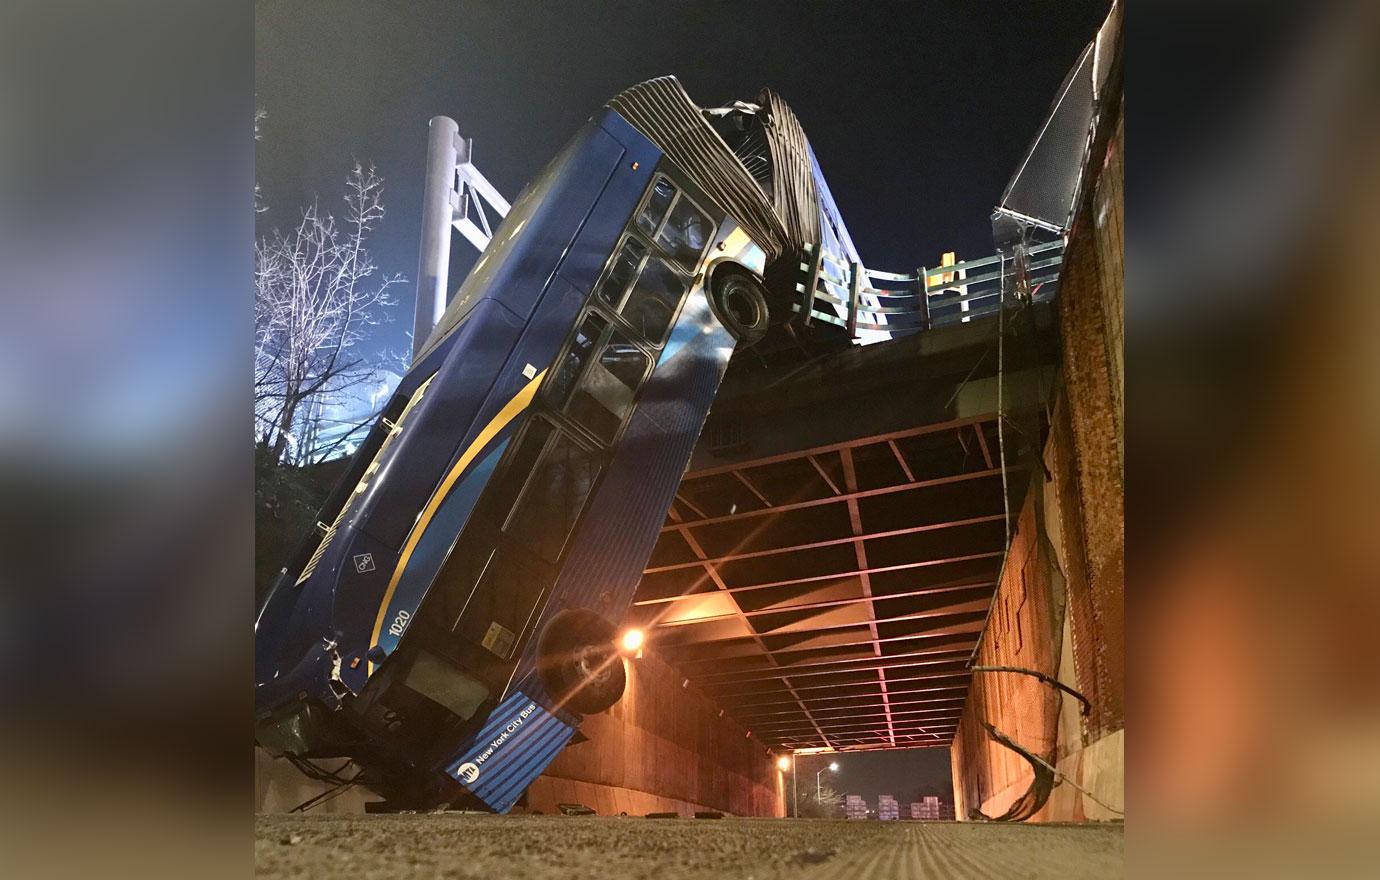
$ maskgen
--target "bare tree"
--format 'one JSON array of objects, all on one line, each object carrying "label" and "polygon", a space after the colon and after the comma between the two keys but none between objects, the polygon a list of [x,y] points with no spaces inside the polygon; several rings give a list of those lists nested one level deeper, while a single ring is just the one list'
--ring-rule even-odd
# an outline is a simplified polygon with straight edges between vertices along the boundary
[{"label": "bare tree", "polygon": [[844,796],[827,785],[820,785],[817,798],[815,791],[801,791],[798,803],[798,816],[806,818],[836,818],[842,814]]},{"label": "bare tree", "polygon": [[368,237],[384,215],[382,203],[383,182],[372,166],[366,168],[356,163],[346,181],[346,210],[339,220],[315,203],[303,210],[297,226],[286,232],[277,229],[255,245],[255,441],[275,463],[308,461],[314,444],[301,442],[309,436],[320,437],[315,421],[326,403],[340,400],[352,390],[377,380],[382,364],[357,352],[371,327],[389,319],[387,308],[395,304],[390,288],[405,281],[400,275],[381,276],[366,247]]},{"label": "bare tree", "polygon": [[[256,107],[254,114],[254,139],[257,143],[261,138],[260,123],[266,118],[267,114],[265,110]],[[256,180],[254,191],[254,205],[255,213],[262,213],[268,210],[267,205],[263,204],[261,190],[259,185]]]}]

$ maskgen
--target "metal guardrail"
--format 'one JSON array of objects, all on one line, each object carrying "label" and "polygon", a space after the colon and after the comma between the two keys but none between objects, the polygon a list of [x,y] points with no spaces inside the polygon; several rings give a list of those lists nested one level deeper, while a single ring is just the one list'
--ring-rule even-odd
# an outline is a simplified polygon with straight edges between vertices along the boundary
[{"label": "metal guardrail", "polygon": [[816,320],[846,328],[852,338],[858,339],[861,331],[892,338],[948,324],[967,322],[997,313],[1004,288],[1009,292],[1023,272],[1032,299],[1045,302],[1056,294],[1065,243],[1062,238],[1030,246],[1015,254],[999,254],[934,268],[921,267],[909,274],[871,270],[857,263],[843,262],[816,245],[807,248],[806,260],[799,267],[804,277],[795,287],[799,298],[793,309],[807,325]]}]

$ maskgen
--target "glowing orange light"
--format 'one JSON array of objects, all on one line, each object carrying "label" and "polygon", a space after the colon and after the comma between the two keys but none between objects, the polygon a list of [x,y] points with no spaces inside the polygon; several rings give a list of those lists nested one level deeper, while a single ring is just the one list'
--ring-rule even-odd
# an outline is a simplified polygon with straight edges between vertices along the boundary
[{"label": "glowing orange light", "polygon": [[644,632],[638,629],[630,629],[623,634],[621,641],[621,646],[623,651],[630,654],[634,653],[640,650],[644,643]]},{"label": "glowing orange light", "polygon": [[778,770],[784,771],[789,770],[791,765],[790,757],[785,756],[778,757],[777,764]]}]

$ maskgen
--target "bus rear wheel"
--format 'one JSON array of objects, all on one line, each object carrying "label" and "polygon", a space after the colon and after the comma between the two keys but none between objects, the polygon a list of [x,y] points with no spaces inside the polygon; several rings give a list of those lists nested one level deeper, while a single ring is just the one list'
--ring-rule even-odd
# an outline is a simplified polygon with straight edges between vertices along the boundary
[{"label": "bus rear wheel", "polygon": [[765,293],[760,283],[746,272],[729,269],[717,272],[713,277],[712,298],[716,314],[737,340],[740,347],[748,347],[760,341],[768,330],[770,316]]},{"label": "bus rear wheel", "polygon": [[616,634],[614,626],[601,616],[585,609],[566,609],[556,614],[546,626],[538,644],[537,667],[541,680],[561,704],[582,715],[597,714],[611,708],[621,697],[626,685],[626,672],[615,642]]}]

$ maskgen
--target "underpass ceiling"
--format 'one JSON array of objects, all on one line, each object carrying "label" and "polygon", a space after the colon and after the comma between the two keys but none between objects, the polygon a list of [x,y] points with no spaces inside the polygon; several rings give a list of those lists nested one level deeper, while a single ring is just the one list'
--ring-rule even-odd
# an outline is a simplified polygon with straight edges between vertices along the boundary
[{"label": "underpass ceiling", "polygon": [[922,427],[900,437],[863,437],[842,448],[807,449],[792,457],[721,472],[687,473],[635,602],[635,622],[650,628],[652,648],[764,741],[787,748],[948,745],[969,683],[966,666],[995,588],[1004,538],[1000,472],[981,449],[995,446],[995,419],[970,419]]},{"label": "underpass ceiling", "polygon": [[[1000,572],[1005,538],[1001,450],[990,377],[997,371],[992,328],[979,322],[849,353],[778,382],[755,376],[725,388],[673,504],[639,588],[630,621],[649,630],[648,646],[763,741],[775,747],[853,749],[949,746],[970,684],[968,661],[984,624]],[[1007,398],[1042,399],[1058,349],[1048,336],[1016,349],[1004,366]],[[1019,455],[1006,431],[1006,483],[1024,485]],[[835,401],[820,384],[823,375],[841,396]]]}]

